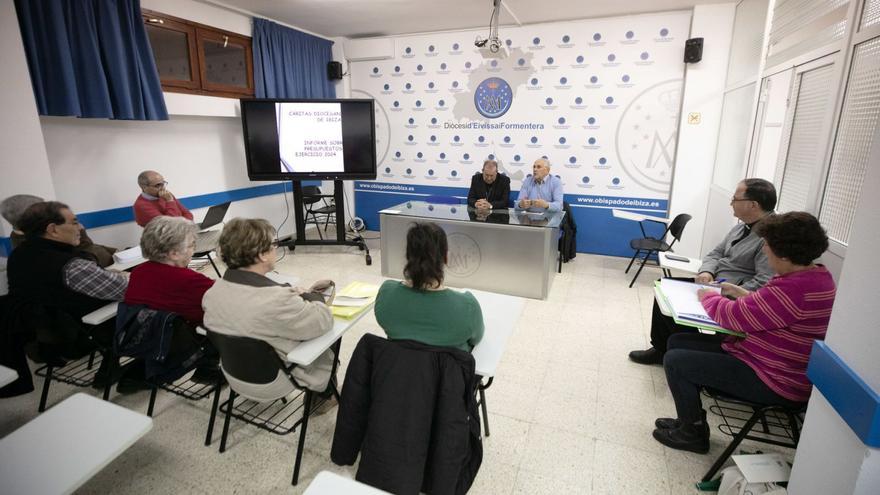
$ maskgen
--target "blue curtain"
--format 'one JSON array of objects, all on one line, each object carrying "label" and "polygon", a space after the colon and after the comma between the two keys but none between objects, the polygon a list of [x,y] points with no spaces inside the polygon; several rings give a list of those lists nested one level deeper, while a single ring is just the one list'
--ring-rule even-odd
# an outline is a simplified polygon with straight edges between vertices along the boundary
[{"label": "blue curtain", "polygon": [[168,116],[158,75],[142,19],[139,0],[16,0],[15,4],[39,114],[46,115],[142,120],[167,120]]},{"label": "blue curtain", "polygon": [[331,49],[333,42],[282,26],[264,19],[254,18],[253,37],[253,49],[255,94],[257,98],[335,98],[335,89],[327,76],[327,63],[332,60]]}]

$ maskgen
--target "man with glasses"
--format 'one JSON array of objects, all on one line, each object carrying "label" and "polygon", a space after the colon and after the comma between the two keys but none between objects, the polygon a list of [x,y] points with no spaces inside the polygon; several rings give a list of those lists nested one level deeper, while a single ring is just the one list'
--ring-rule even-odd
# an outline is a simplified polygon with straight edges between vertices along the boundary
[{"label": "man with glasses", "polygon": [[[748,178],[739,183],[730,202],[734,216],[741,221],[731,230],[717,247],[704,256],[699,272],[693,279],[684,279],[706,284],[722,280],[739,286],[749,291],[754,291],[766,284],[773,274],[762,248],[764,243],[763,239],[753,233],[753,227],[762,219],[773,212],[777,199],[774,185],[764,179]],[[652,347],[646,350],[631,351],[628,358],[639,364],[662,364],[668,337],[674,333],[684,331],[696,331],[692,328],[676,324],[671,317],[663,315],[655,301],[652,314],[651,341]],[[736,294],[724,294],[732,297]]]},{"label": "man with glasses", "polygon": [[161,216],[182,217],[192,220],[193,216],[167,188],[168,182],[157,171],[147,170],[138,175],[138,184],[141,188],[142,192],[135,202],[133,208],[137,224],[144,228],[154,217]]},{"label": "man with glasses", "polygon": [[[44,311],[48,311],[47,318],[56,315],[56,322],[63,321],[69,325],[52,325],[50,329],[55,337],[53,344],[60,346],[62,355],[72,355],[87,351],[89,345],[79,331],[80,318],[112,301],[122,301],[128,284],[128,274],[106,270],[97,265],[93,258],[76,249],[80,242],[81,228],[75,215],[66,204],[50,201],[36,203],[27,208],[18,219],[18,226],[25,236],[25,241],[11,252],[7,268],[10,296],[39,306]],[[108,344],[115,324],[111,319],[106,325],[102,325],[93,332],[93,336]],[[65,315],[73,318],[59,319],[59,315]]]}]

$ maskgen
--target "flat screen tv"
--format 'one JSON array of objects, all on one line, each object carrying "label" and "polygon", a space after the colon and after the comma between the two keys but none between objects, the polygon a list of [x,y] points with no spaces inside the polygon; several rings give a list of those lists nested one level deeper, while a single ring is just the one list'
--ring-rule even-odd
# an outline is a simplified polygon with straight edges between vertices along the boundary
[{"label": "flat screen tv", "polygon": [[241,110],[248,176],[252,180],[348,180],[376,179],[375,111],[373,99],[349,99],[317,100],[295,99],[241,99]]}]

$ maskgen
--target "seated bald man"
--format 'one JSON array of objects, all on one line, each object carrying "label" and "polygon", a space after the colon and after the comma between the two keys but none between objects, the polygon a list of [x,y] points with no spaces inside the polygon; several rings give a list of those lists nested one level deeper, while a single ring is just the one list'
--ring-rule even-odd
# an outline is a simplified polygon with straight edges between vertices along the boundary
[{"label": "seated bald man", "polygon": [[515,204],[515,209],[525,209],[536,212],[553,212],[561,210],[563,206],[563,188],[561,179],[551,174],[549,161],[545,158],[540,158],[533,163],[533,174],[524,180],[520,190],[518,198]]},{"label": "seated bald man", "polygon": [[192,221],[194,215],[185,207],[180,202],[166,187],[168,183],[160,173],[148,169],[138,175],[138,184],[141,188],[142,192],[133,205],[135,220],[138,225],[144,227],[155,217],[160,216],[183,217]]}]

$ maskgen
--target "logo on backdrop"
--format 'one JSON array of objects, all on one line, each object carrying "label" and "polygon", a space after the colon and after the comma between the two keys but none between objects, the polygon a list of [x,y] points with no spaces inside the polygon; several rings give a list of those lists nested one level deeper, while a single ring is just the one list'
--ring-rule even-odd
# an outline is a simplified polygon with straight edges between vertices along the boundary
[{"label": "logo on backdrop", "polygon": [[513,95],[510,85],[503,79],[496,77],[491,77],[480,83],[474,95],[474,101],[476,108],[480,114],[487,118],[493,119],[503,116],[510,108],[512,103]]},{"label": "logo on backdrop", "polygon": [[619,161],[627,175],[635,182],[650,190],[663,193],[669,190],[674,160],[680,97],[682,82],[681,78],[654,84],[632,100],[619,120],[616,135],[616,149]]},{"label": "logo on backdrop", "polygon": [[459,277],[468,277],[472,275],[479,269],[481,262],[481,251],[478,244],[470,236],[460,233],[452,233],[447,235],[448,245],[448,262],[447,267],[452,273]]}]

